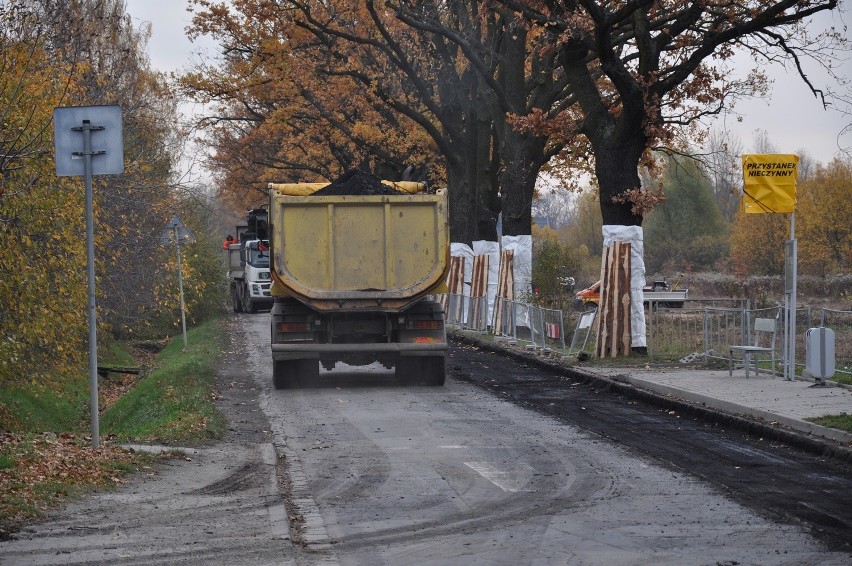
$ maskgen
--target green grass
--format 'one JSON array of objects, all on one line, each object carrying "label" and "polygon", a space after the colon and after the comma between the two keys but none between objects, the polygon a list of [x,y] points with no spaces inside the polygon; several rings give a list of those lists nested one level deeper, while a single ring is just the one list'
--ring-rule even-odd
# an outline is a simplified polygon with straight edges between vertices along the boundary
[{"label": "green grass", "polygon": [[[217,360],[226,336],[218,321],[212,320],[188,331],[188,348],[184,352],[182,337],[175,338],[158,356],[154,369],[134,389],[100,416],[101,435],[116,434],[120,440],[153,440],[165,442],[177,442],[218,438],[224,429],[223,420],[212,404],[212,392]],[[81,376],[53,388],[9,386],[0,388],[0,429],[16,433],[83,432],[90,428],[88,376]],[[102,363],[132,367],[135,363],[126,345],[116,342],[103,348]]]},{"label": "green grass", "polygon": [[80,424],[88,414],[88,384],[84,379],[66,382],[56,391],[39,388],[0,387],[0,430],[8,430],[16,432],[55,432],[79,430]]},{"label": "green grass", "polygon": [[[9,386],[0,388],[0,430],[7,430],[20,433],[35,432],[73,432],[87,430],[87,423],[89,419],[89,379],[87,374],[53,385],[52,389],[39,386],[31,387]],[[99,350],[99,363],[117,366],[134,366],[135,362],[127,344],[115,341]]]},{"label": "green grass", "polygon": [[[91,490],[108,488],[119,483],[122,476],[152,462],[153,457],[140,453],[131,453],[119,447],[117,441],[152,441],[189,444],[220,437],[225,428],[224,419],[214,408],[213,389],[218,359],[226,336],[218,321],[211,321],[189,331],[188,348],[184,351],[182,337],[176,338],[161,352],[150,372],[128,393],[100,416],[102,444],[98,450],[93,450],[86,436],[90,426],[88,376],[82,376],[51,391],[41,388],[0,388],[0,431],[7,431],[0,445],[0,540],[66,499]],[[136,365],[125,344],[105,346],[99,358],[102,363],[125,366]]]},{"label": "green grass", "polygon": [[113,341],[103,348],[100,348],[98,352],[98,365],[103,365],[119,367],[135,366],[136,362],[126,342]]},{"label": "green grass", "polygon": [[810,422],[823,426],[848,432],[852,432],[852,414],[842,413],[841,414],[807,419]]},{"label": "green grass", "polygon": [[225,335],[218,321],[210,321],[188,331],[188,346],[184,352],[182,337],[175,338],[158,356],[155,367],[137,386],[108,409],[100,418],[102,434],[115,434],[119,440],[155,441],[165,443],[182,443],[220,438],[225,427],[224,418],[216,411],[212,402],[213,386],[218,356],[223,346]]},{"label": "green grass", "polygon": [[[846,384],[848,385],[852,385],[852,375],[845,374],[835,373],[835,375],[830,379],[838,383]],[[848,371],[847,369],[843,371]]]}]

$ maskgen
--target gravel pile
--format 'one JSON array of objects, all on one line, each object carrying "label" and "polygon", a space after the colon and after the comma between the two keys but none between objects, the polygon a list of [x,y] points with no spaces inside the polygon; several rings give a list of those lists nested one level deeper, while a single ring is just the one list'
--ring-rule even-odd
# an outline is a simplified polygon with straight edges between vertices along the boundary
[{"label": "gravel pile", "polygon": [[380,179],[368,173],[355,169],[347,172],[336,179],[329,185],[313,193],[314,196],[332,196],[355,195],[361,196],[372,195],[402,195],[406,193],[398,191],[391,187],[382,183]]}]

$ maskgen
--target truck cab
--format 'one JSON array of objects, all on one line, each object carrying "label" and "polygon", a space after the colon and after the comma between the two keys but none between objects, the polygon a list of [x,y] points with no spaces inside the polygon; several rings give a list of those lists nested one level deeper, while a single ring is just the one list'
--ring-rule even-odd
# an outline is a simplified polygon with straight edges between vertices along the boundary
[{"label": "truck cab", "polygon": [[271,282],[269,240],[248,239],[229,246],[230,266],[229,276],[230,282],[230,294],[234,312],[255,313],[259,310],[268,310],[272,308],[273,298],[270,292]]},{"label": "truck cab", "polygon": [[229,263],[228,277],[230,282],[230,294],[234,312],[256,313],[260,310],[270,310],[274,302],[270,290],[272,281],[270,266],[270,246],[268,230],[268,211],[263,208],[247,210],[245,224],[236,225],[238,242],[228,245]]}]

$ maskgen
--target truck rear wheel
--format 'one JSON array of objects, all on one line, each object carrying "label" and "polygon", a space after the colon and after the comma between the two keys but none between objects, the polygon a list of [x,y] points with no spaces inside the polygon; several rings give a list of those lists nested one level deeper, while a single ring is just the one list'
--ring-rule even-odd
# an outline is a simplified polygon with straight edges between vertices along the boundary
[{"label": "truck rear wheel", "polygon": [[291,389],[301,386],[310,385],[318,380],[319,374],[319,364],[318,360],[312,359],[303,359],[301,360],[289,360],[273,361],[273,384],[276,389]]},{"label": "truck rear wheel", "polygon": [[289,389],[297,387],[299,383],[298,369],[299,365],[299,360],[284,360],[280,361],[273,361],[273,384],[275,389]]},{"label": "truck rear wheel", "polygon": [[233,310],[234,313],[242,313],[242,306],[238,290],[236,286],[232,284],[231,289],[231,295]]},{"label": "truck rear wheel", "polygon": [[301,386],[310,386],[315,384],[319,376],[319,361],[315,359],[307,359],[303,360],[300,360],[299,369],[299,378]]},{"label": "truck rear wheel", "polygon": [[432,356],[428,357],[419,357],[401,358],[397,361],[395,371],[395,376],[398,382],[406,384],[422,383],[433,386],[444,386],[446,378],[446,360],[444,356]]},{"label": "truck rear wheel", "polygon": [[410,384],[419,381],[419,373],[420,369],[418,365],[414,363],[412,359],[408,358],[400,358],[395,365],[395,378],[399,384]]},{"label": "truck rear wheel", "polygon": [[429,361],[425,366],[425,370],[427,374],[425,378],[427,385],[436,386],[441,386],[445,385],[446,377],[446,358],[443,356],[435,356],[425,359]]}]

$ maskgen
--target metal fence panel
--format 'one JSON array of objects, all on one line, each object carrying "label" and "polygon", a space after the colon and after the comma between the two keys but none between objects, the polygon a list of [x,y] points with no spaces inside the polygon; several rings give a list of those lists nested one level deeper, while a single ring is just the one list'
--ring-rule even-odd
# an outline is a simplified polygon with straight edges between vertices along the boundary
[{"label": "metal fence panel", "polygon": [[590,336],[594,329],[594,324],[597,313],[597,309],[580,313],[576,320],[575,327],[572,336],[571,344],[566,355],[579,355],[584,352]]},{"label": "metal fence panel", "polygon": [[542,332],[542,338],[544,349],[552,349],[565,350],[565,331],[563,311],[556,309],[547,309],[541,308]]},{"label": "metal fence panel", "polygon": [[[778,318],[775,358],[778,364],[783,363],[786,345],[783,335],[783,309],[779,307],[753,309],[745,300],[687,300],[682,308],[665,308],[651,304],[646,312],[648,354],[658,359],[689,361],[728,360],[730,346],[751,343],[754,318]],[[581,325],[581,316],[593,321],[595,315],[573,310],[546,309],[536,305],[499,298],[495,299],[494,310],[500,309],[499,328],[489,328],[486,298],[472,298],[462,295],[447,295],[440,299],[445,306],[446,324],[468,330],[487,331],[529,344],[530,348],[561,351],[571,355],[578,354],[597,338],[595,324]],[[852,311],[802,306],[797,311],[797,328],[796,365],[803,369],[805,362],[805,335],[809,328],[823,325],[834,330],[836,337],[836,372],[852,376]],[[572,333],[570,346],[566,347],[566,329]],[[737,306],[716,306],[725,303]]]}]

